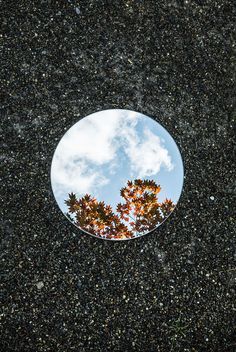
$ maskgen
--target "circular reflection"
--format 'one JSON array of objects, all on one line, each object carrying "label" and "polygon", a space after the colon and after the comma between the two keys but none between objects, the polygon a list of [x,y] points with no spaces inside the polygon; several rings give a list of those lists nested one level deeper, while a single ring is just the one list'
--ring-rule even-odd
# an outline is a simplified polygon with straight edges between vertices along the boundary
[{"label": "circular reflection", "polygon": [[127,110],[114,109],[101,111],[90,115],[82,119],[70,128],[61,139],[54,154],[51,167],[51,182],[54,195],[59,207],[69,220],[76,226],[87,233],[103,239],[118,240],[132,239],[148,233],[158,227],[170,214],[174,209],[179,199],[183,184],[183,164],[179,150],[175,142],[168,132],[157,122],[143,114]]}]

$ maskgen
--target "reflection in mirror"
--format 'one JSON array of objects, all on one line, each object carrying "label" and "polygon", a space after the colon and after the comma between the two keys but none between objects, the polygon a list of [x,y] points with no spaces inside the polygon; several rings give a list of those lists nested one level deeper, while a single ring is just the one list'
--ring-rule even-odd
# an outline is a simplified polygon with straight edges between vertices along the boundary
[{"label": "reflection in mirror", "polygon": [[59,142],[53,157],[51,169],[51,182],[54,195],[59,207],[69,220],[76,226],[87,233],[103,239],[118,240],[125,240],[134,238],[144,235],[158,227],[173,211],[179,199],[183,184],[183,163],[178,147],[168,132],[156,121],[140,113],[127,110],[114,109],[97,112],[82,119],[70,128]]}]

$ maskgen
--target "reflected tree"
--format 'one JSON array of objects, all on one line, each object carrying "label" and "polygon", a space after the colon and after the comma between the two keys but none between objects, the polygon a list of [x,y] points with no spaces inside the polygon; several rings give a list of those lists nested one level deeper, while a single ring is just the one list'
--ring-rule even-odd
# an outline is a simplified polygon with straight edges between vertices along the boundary
[{"label": "reflected tree", "polygon": [[68,212],[75,215],[74,223],[79,227],[88,232],[97,236],[110,239],[117,239],[132,238],[133,234],[124,223],[123,223],[118,215],[114,214],[110,205],[107,205],[103,202],[99,202],[94,198],[87,194],[83,197],[77,200],[76,196],[73,192],[69,194],[69,199],[65,201],[68,207]]},{"label": "reflected tree", "polygon": [[152,230],[164,221],[174,209],[175,205],[170,199],[166,199],[163,203],[158,201],[158,195],[162,188],[152,180],[145,180],[137,179],[133,181],[128,181],[126,186],[120,190],[120,194],[124,201],[118,204],[116,209],[116,213],[114,213],[111,206],[106,204],[102,201],[98,202],[95,198],[88,194],[78,199],[74,193],[70,193],[68,199],[64,201],[68,207],[68,215],[73,214],[69,220],[73,219],[74,224],[87,232],[103,238],[112,239],[127,239],[139,236],[147,232]]},{"label": "reflected tree", "polygon": [[147,180],[135,179],[137,180],[127,182],[127,186],[121,189],[120,195],[124,199],[124,203],[119,203],[117,206],[117,211],[120,215],[120,218],[129,223],[132,232],[137,235],[152,230],[165,220],[166,217],[171,213],[174,208],[174,205],[172,201],[167,199],[163,202],[160,203],[158,200],[158,195],[161,190],[160,184],[159,186],[152,180]]}]

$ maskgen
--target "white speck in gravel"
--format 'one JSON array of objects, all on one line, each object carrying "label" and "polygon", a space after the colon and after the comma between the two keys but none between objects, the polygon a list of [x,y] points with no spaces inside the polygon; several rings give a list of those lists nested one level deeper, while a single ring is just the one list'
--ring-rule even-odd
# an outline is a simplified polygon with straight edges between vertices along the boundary
[{"label": "white speck in gravel", "polygon": [[43,288],[44,287],[44,283],[41,281],[37,283],[36,284],[38,290],[39,288],[39,290]]},{"label": "white speck in gravel", "polygon": [[215,197],[214,196],[210,196],[210,200],[214,201]]},{"label": "white speck in gravel", "polygon": [[76,6],[75,10],[77,15],[79,15],[81,12],[78,6],[77,8]]}]

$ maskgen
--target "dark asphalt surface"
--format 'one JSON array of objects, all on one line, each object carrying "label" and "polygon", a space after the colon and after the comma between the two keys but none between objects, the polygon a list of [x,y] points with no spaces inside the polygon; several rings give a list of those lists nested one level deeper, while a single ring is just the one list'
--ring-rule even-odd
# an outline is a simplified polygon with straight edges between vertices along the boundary
[{"label": "dark asphalt surface", "polygon": [[[236,350],[235,324],[236,256],[235,225],[233,211],[236,189],[234,174],[235,147],[233,126],[235,122],[235,25],[236,11],[234,1],[225,0],[207,1],[137,1],[128,0],[120,1],[14,1],[10,0],[1,2],[2,23],[1,50],[1,167],[3,177],[1,183],[1,260],[2,274],[1,351],[33,352],[75,352],[138,351],[149,352],[168,351],[207,351],[232,352]],[[141,112],[156,119],[171,133],[180,147],[185,167],[185,180],[183,193],[178,207],[169,219],[155,232],[135,240],[121,242],[103,241],[79,232],[64,218],[53,197],[50,184],[50,165],[56,145],[67,129],[81,118],[91,113],[108,108],[123,108]]]}]

